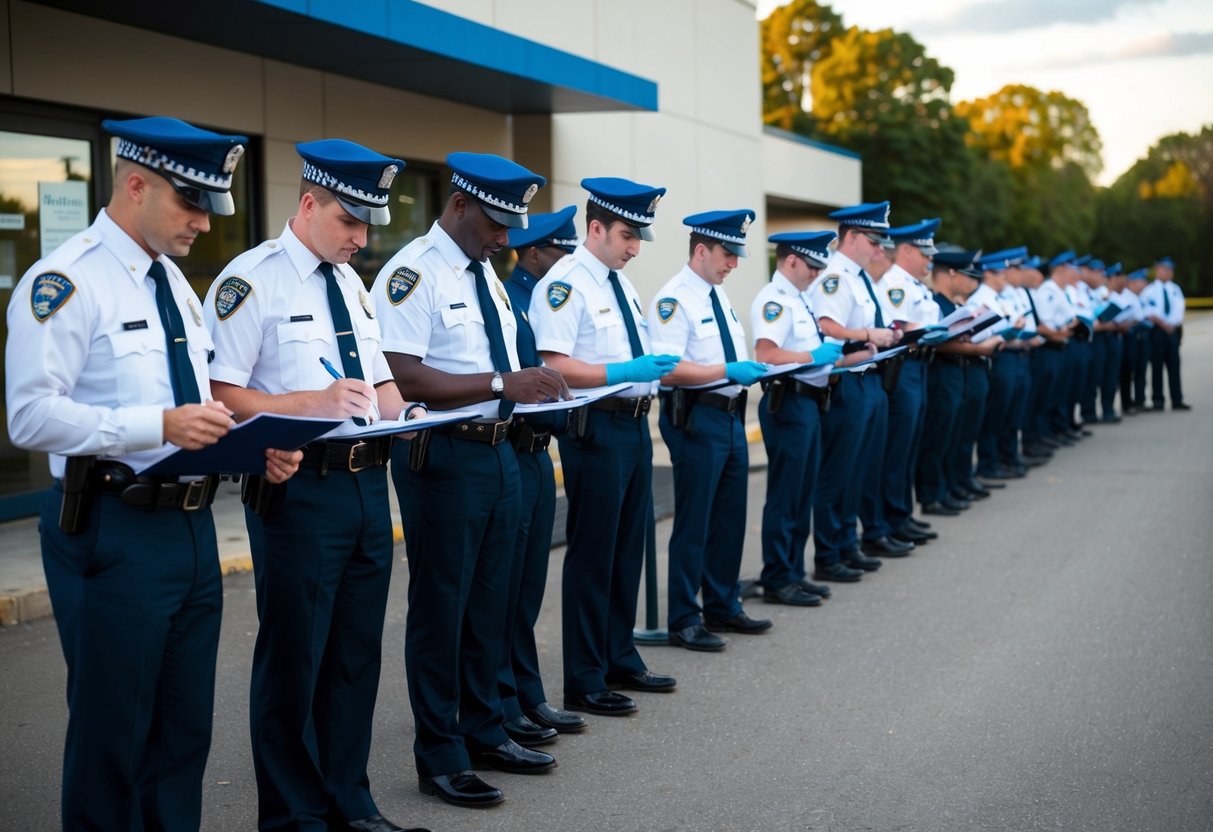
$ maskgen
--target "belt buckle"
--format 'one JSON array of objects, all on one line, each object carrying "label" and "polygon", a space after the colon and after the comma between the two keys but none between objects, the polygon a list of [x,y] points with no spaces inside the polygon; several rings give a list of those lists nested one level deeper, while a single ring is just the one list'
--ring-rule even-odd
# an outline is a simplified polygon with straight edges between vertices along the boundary
[{"label": "belt buckle", "polygon": [[494,423],[493,428],[493,433],[490,445],[494,446],[500,443],[506,439],[508,435],[509,428],[511,424],[511,420],[505,420]]},{"label": "belt buckle", "polygon": [[194,480],[186,484],[184,495],[181,508],[185,511],[194,511],[199,510],[204,507],[205,499],[209,481],[207,477],[202,479]]},{"label": "belt buckle", "polygon": [[362,464],[356,464],[355,459],[356,454],[361,449],[369,447],[369,443],[365,441],[360,441],[349,446],[348,469],[351,472],[358,472],[371,467],[375,464],[373,460]]}]

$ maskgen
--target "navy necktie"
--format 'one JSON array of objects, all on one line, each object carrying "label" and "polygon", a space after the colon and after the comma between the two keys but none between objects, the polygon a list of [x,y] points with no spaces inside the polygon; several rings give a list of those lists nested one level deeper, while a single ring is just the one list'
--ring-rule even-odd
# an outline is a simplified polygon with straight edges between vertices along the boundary
[{"label": "navy necktie", "polygon": [[626,327],[633,359],[645,354],[628,302],[617,273],[611,269],[608,274],[608,278],[613,290]]},{"label": "navy necktie", "polygon": [[731,363],[737,360],[736,351],[723,309],[714,287],[711,288],[710,295],[713,310],[719,329],[726,363]]},{"label": "navy necktie", "polygon": [[[332,264],[323,261],[318,268],[325,279],[328,302],[333,323],[344,374],[346,378],[365,380],[358,354],[358,347],[348,309],[336,279]],[[361,426],[366,425],[366,420],[360,417],[353,417],[354,424]]]},{"label": "navy necktie", "polygon": [[1028,298],[1031,309],[1031,313],[1038,326],[1041,324],[1031,290],[1025,288],[1025,292]]},{"label": "navy necktie", "polygon": [[875,327],[882,328],[885,326],[880,305],[871,282],[865,271],[861,269],[859,274],[863,280],[868,291],[875,305]]},{"label": "navy necktie", "polygon": [[169,375],[176,405],[202,402],[190,358],[183,320],[173,297],[165,267],[157,260],[153,260],[148,273],[155,283],[155,297],[161,322],[165,333]]},{"label": "navy necktie", "polygon": [[[468,267],[475,277],[475,286],[487,336],[489,340],[491,360],[495,370],[500,373],[512,372],[503,332],[499,312],[491,297],[485,273],[482,265],[479,261],[471,260]],[[499,418],[508,418],[512,414],[514,403],[503,398],[499,404]]]},{"label": "navy necktie", "polygon": [[1171,306],[1169,294],[1169,285],[1164,282],[1162,286],[1162,290],[1164,303],[1164,315],[1169,316],[1171,312]]}]

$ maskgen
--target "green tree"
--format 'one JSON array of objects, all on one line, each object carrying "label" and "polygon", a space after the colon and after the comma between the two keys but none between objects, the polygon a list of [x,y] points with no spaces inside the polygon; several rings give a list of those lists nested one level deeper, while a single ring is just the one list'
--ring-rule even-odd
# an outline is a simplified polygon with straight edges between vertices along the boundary
[{"label": "green tree", "polygon": [[762,48],[762,74],[764,123],[808,135],[812,129],[812,119],[804,106],[812,66],[828,54],[831,41],[842,29],[842,18],[828,5],[811,0],[794,0],[773,10],[760,24]]}]

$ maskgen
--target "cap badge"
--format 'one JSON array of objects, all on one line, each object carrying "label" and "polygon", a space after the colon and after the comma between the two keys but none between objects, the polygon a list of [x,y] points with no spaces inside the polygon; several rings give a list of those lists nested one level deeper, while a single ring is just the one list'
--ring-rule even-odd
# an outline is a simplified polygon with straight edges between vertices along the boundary
[{"label": "cap badge", "polygon": [[390,188],[395,177],[399,171],[399,167],[393,163],[384,168],[378,183],[378,188],[382,190]]},{"label": "cap badge", "polygon": [[740,231],[743,236],[748,232],[751,224],[751,218],[747,215],[744,219],[740,227]]},{"label": "cap badge", "polygon": [[652,200],[649,204],[646,212],[650,214],[654,214],[661,199],[661,195],[657,194]]},{"label": "cap badge", "polygon": [[230,174],[234,172],[240,159],[246,150],[243,145],[237,144],[230,148],[225,158],[222,169],[223,173]]},{"label": "cap badge", "polygon": [[528,206],[530,202],[539,190],[538,184],[532,183],[527,189],[522,196],[522,203]]}]

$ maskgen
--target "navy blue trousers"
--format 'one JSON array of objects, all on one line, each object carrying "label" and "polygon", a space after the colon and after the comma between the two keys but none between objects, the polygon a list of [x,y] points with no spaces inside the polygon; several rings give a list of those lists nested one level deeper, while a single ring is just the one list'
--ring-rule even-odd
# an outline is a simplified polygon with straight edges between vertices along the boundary
[{"label": "navy blue trousers", "polygon": [[960,417],[963,409],[965,369],[938,356],[928,369],[927,382],[926,410],[923,422],[922,437],[917,469],[917,496],[920,503],[925,504],[940,502],[947,496],[954,484],[949,481],[950,461],[958,443]]},{"label": "navy blue trousers", "polygon": [[1025,424],[1032,395],[1032,380],[1030,353],[1027,349],[1008,352],[1013,371],[1012,375],[1013,385],[1008,411],[998,436],[997,449],[999,461],[1007,465],[1022,465],[1023,461],[1020,449],[1020,434]]},{"label": "navy blue trousers", "polygon": [[84,529],[67,536],[58,527],[61,492],[58,486],[49,490],[41,511],[41,548],[46,579],[67,668],[68,715],[61,795],[61,821],[66,830],[197,830],[200,825],[202,782],[211,739],[216,658],[222,609],[222,589],[213,519],[209,508],[194,512],[171,510],[151,511],[129,507],[113,496],[93,496]]},{"label": "navy blue trousers", "polygon": [[[1120,386],[1120,380],[1124,349],[1125,339],[1121,333],[1106,333],[1105,352],[1105,358],[1100,386],[1101,412],[1102,417],[1106,419],[1116,417],[1115,404],[1116,396]],[[1122,400],[1122,409],[1126,402]]]},{"label": "navy blue trousers", "polygon": [[[691,408],[689,431],[671,426],[668,410],[663,400],[659,427],[672,459],[676,508],[668,551],[668,626],[672,631],[702,622],[704,616],[718,620],[730,619],[740,613],[738,578],[744,542],[748,473],[748,448],[740,415],[732,415],[700,404]],[[702,592],[702,608],[696,598]]]},{"label": "navy blue trousers", "polygon": [[1121,387],[1122,407],[1134,406],[1142,408],[1145,404],[1146,372],[1150,357],[1149,352],[1149,329],[1143,326],[1138,326],[1125,334],[1121,376]]},{"label": "navy blue trousers", "polygon": [[505,639],[498,682],[503,714],[506,720],[518,718],[523,712],[547,701],[543,686],[534,631],[545,592],[556,502],[553,462],[547,450],[535,453],[521,452],[517,454],[520,479],[520,515],[516,547],[509,577],[509,597],[507,601]]},{"label": "navy blue trousers", "polygon": [[506,741],[498,685],[511,570],[517,543],[520,507],[520,475],[516,452],[507,441],[491,446],[438,433],[431,435],[426,464],[419,472],[408,468],[409,442],[396,442],[392,459],[392,474],[401,510],[410,574],[405,640],[405,660],[410,699],[416,726],[414,750],[418,773],[423,776],[447,775],[470,768],[468,749],[494,748]]},{"label": "navy blue trousers", "polygon": [[[822,460],[814,502],[814,522],[815,564],[823,567],[839,561],[841,553],[858,549],[855,526],[859,508],[860,495],[866,476],[860,457],[870,430],[882,411],[887,415],[887,397],[880,388],[879,372],[870,371],[865,373],[846,372],[838,376],[839,381],[833,392],[831,410],[822,417]],[[878,444],[884,445],[883,435]]]},{"label": "navy blue trousers", "polygon": [[1065,407],[1065,416],[1069,425],[1075,425],[1079,422],[1076,413],[1081,403],[1088,379],[1092,371],[1093,343],[1072,337],[1068,345],[1066,352],[1071,368],[1071,386],[1069,390]]},{"label": "navy blue trousers", "polygon": [[558,438],[568,504],[567,545],[562,578],[562,621],[565,693],[577,695],[607,690],[607,676],[631,674],[647,670],[633,639],[647,525],[652,511],[652,449],[648,420],[620,412],[590,410],[587,437],[581,441],[566,435]]},{"label": "navy blue trousers", "polygon": [[1006,351],[995,353],[989,378],[989,391],[982,423],[977,442],[977,473],[985,475],[997,471],[1000,466],[998,447],[1000,434],[1013,420],[1019,381],[1018,355]]},{"label": "navy blue trousers", "polygon": [[378,812],[370,793],[367,768],[382,655],[382,634],[392,563],[393,543],[385,468],[376,466],[357,473],[332,469],[322,478],[318,468],[303,466],[279,491],[263,516],[245,510],[254,565],[260,623],[253,658],[250,712],[253,759],[258,785],[259,829],[323,830],[331,814],[350,821]]},{"label": "navy blue trousers", "polygon": [[864,501],[871,501],[871,525],[865,520],[863,537],[869,541],[902,530],[912,513],[914,502],[913,487],[916,465],[923,428],[927,392],[926,377],[927,363],[917,359],[907,359],[902,366],[897,385],[888,396],[887,438],[882,459],[877,464],[878,487],[864,494]]},{"label": "navy blue trousers", "polygon": [[820,409],[816,401],[804,395],[789,392],[784,395],[779,412],[772,415],[767,408],[768,397],[764,395],[758,413],[768,460],[766,494],[761,529],[763,564],[761,579],[764,588],[775,590],[806,578],[805,551],[812,529],[814,495],[821,453]]},{"label": "navy blue trousers", "polygon": [[1096,406],[1099,386],[1103,378],[1104,368],[1107,356],[1109,334],[1105,332],[1096,332],[1093,337],[1089,347],[1088,370],[1085,377],[1080,401],[1081,407],[1080,412],[1084,421],[1096,421],[1098,417]]},{"label": "navy blue trousers", "polygon": [[1150,331],[1150,354],[1152,381],[1152,402],[1156,407],[1164,404],[1163,368],[1165,367],[1169,385],[1170,396],[1172,405],[1184,402],[1180,373],[1179,332],[1167,333],[1157,326]]},{"label": "navy blue trousers", "polygon": [[1062,351],[1051,346],[1042,346],[1032,350],[1029,359],[1030,364],[1031,382],[1029,402],[1024,423],[1023,438],[1025,445],[1034,444],[1043,436],[1051,433],[1049,418],[1050,409],[1054,401],[1059,369],[1062,358]]},{"label": "navy blue trousers", "polygon": [[975,363],[964,368],[964,396],[957,428],[958,439],[951,458],[951,476],[949,483],[951,487],[964,486],[973,481],[974,449],[981,431],[987,402],[991,390],[990,371],[984,361],[977,359]]}]

